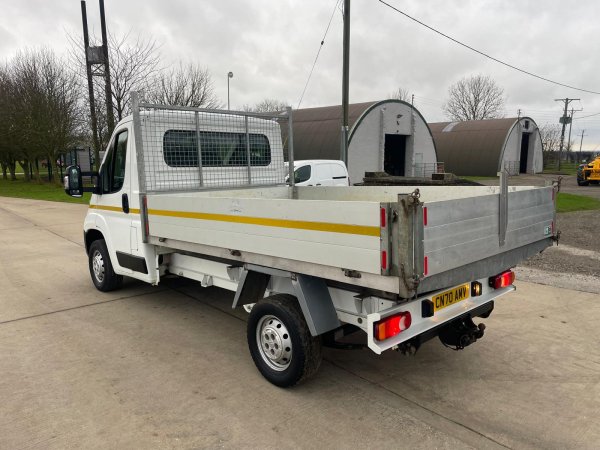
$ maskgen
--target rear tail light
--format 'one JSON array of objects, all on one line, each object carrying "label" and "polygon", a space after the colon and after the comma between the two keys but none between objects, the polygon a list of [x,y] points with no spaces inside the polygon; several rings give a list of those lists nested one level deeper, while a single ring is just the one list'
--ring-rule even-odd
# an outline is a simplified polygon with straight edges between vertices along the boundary
[{"label": "rear tail light", "polygon": [[506,287],[512,285],[515,279],[515,274],[512,270],[508,270],[496,276],[489,278],[489,285],[495,289]]},{"label": "rear tail light", "polygon": [[387,257],[387,251],[383,250],[382,252],[381,250],[381,269],[386,270],[387,270],[388,266]]},{"label": "rear tail light", "polygon": [[374,324],[374,335],[377,340],[382,341],[397,335],[411,326],[412,319],[410,312],[402,312],[395,315],[387,317],[383,320],[379,321]]}]

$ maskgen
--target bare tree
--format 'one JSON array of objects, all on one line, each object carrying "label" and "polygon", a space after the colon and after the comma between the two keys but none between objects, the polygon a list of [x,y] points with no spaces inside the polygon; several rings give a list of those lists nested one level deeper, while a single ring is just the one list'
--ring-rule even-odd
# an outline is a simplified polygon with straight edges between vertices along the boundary
[{"label": "bare tree", "polygon": [[160,56],[158,52],[156,41],[145,39],[139,36],[130,43],[129,34],[119,37],[109,35],[109,44],[112,90],[115,119],[119,121],[130,112],[130,92],[135,91],[140,91],[148,88],[148,82],[155,77],[159,70]]},{"label": "bare tree", "polygon": [[548,124],[548,123],[538,128],[541,136],[541,140],[544,152],[555,152],[559,150],[560,142],[561,129],[560,125],[556,124]]},{"label": "bare tree", "polygon": [[400,87],[390,94],[388,96],[389,99],[394,99],[404,101],[410,103],[411,103],[412,99],[412,97],[408,90],[404,88]]},{"label": "bare tree", "polygon": [[442,108],[450,119],[455,121],[476,120],[495,118],[501,117],[504,106],[504,92],[502,88],[497,85],[495,81],[488,76],[480,75],[473,75],[475,76],[466,77],[451,86],[448,91],[449,98]]},{"label": "bare tree", "polygon": [[255,112],[261,113],[282,111],[286,109],[289,104],[288,102],[283,101],[275,99],[271,99],[267,98],[256,104],[252,106],[246,105],[242,106],[244,111]]},{"label": "bare tree", "polygon": [[146,99],[153,103],[214,109],[222,108],[223,104],[218,99],[215,93],[212,79],[210,73],[206,68],[201,68],[198,64],[190,63],[184,66],[180,63],[178,66],[157,75],[152,86],[149,87],[146,95]]}]

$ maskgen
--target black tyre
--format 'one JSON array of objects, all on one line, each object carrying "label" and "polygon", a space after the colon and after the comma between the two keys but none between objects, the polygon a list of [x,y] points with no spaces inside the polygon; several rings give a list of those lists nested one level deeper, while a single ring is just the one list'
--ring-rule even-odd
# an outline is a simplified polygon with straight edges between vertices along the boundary
[{"label": "black tyre", "polygon": [[92,280],[96,288],[101,291],[106,292],[114,290],[120,287],[124,277],[115,273],[112,266],[106,244],[102,238],[93,242],[90,246],[88,256],[89,254],[89,268]]},{"label": "black tyre", "polygon": [[318,371],[321,361],[321,337],[312,337],[296,298],[290,295],[278,294],[261,300],[255,304],[249,316],[247,327],[247,339],[251,355],[259,371],[269,382],[280,387],[290,387],[302,382]]}]

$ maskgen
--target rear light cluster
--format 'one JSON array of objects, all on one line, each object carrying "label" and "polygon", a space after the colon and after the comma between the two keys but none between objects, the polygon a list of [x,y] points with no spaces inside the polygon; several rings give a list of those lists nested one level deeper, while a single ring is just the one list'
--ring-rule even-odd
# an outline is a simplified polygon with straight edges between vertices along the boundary
[{"label": "rear light cluster", "polygon": [[512,270],[508,270],[498,275],[489,278],[489,285],[495,289],[499,289],[502,288],[507,287],[513,284],[515,279],[515,274]]},{"label": "rear light cluster", "polygon": [[397,335],[411,326],[412,320],[410,312],[402,312],[388,317],[374,324],[374,335],[377,340],[382,341]]}]

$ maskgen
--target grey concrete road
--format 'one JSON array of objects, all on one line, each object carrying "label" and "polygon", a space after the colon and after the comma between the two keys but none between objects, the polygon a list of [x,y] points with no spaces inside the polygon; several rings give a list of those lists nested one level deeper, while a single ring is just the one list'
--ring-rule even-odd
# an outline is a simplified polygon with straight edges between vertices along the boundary
[{"label": "grey concrete road", "polygon": [[95,290],[89,278],[80,225],[86,208],[78,205],[0,198],[0,448],[396,448],[598,448],[600,441],[600,350],[597,325],[600,321],[600,303],[597,295],[521,282],[517,292],[498,301],[483,341],[461,352],[450,351],[436,341],[425,344],[415,357],[407,358],[392,352],[379,356],[367,351],[326,350],[321,370],[314,379],[294,389],[282,390],[264,381],[255,369],[245,343],[245,313],[230,311],[231,293],[216,288],[202,289],[195,283],[171,278],[155,288],[129,280],[120,291],[105,295]]}]

